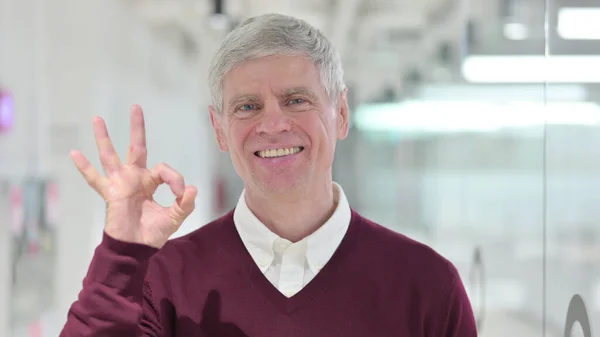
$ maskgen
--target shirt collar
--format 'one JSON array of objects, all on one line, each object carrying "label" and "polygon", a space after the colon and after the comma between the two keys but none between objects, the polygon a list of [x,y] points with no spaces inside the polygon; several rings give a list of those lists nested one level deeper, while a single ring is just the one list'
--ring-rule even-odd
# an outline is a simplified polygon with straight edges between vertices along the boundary
[{"label": "shirt collar", "polygon": [[262,272],[265,273],[274,259],[273,243],[277,240],[278,236],[267,228],[252,212],[248,207],[245,198],[245,190],[242,192],[234,211],[234,224],[248,252],[257,263]]},{"label": "shirt collar", "polygon": [[338,184],[334,183],[334,194],[337,200],[337,205],[331,217],[316,231],[307,237],[307,261],[310,269],[316,274],[329,260],[337,249],[347,231],[351,218],[351,210],[347,199],[342,188]]},{"label": "shirt collar", "polygon": [[[333,183],[334,193],[337,204],[333,214],[318,230],[296,244],[306,244],[306,260],[311,271],[315,274],[327,263],[341,242],[348,228],[351,218],[351,210],[347,199],[340,185]],[[275,255],[273,248],[274,244],[277,240],[284,240],[267,228],[252,212],[248,207],[245,200],[245,191],[243,191],[234,210],[234,222],[237,230],[245,246],[254,261],[264,261],[264,263],[257,263],[262,272],[266,272],[273,260]]]}]

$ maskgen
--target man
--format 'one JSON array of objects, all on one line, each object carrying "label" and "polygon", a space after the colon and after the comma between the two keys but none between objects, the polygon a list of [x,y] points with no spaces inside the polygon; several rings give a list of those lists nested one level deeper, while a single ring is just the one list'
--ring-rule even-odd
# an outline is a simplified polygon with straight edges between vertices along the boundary
[{"label": "man", "polygon": [[[61,336],[160,337],[211,337],[244,336],[329,337],[333,336],[472,337],[477,335],[471,308],[458,273],[452,264],[427,247],[365,219],[351,209],[341,187],[332,181],[332,165],[337,141],[347,137],[349,115],[340,57],[322,33],[303,21],[283,15],[265,15],[247,20],[225,38],[211,65],[209,84],[212,96],[210,116],[220,150],[229,152],[235,169],[244,182],[245,189],[234,211],[181,238],[167,241],[194,208],[195,187],[185,185],[183,177],[165,163],[147,170],[144,122],[140,107],[131,110],[131,141],[126,162],[121,162],[112,146],[103,120],[94,119],[94,129],[105,176],[100,175],[78,151],[71,156],[86,180],[107,202],[106,223],[102,244],[98,245],[78,300],[73,304]],[[170,208],[161,207],[152,200],[153,192],[163,183],[168,184],[177,200]]]}]

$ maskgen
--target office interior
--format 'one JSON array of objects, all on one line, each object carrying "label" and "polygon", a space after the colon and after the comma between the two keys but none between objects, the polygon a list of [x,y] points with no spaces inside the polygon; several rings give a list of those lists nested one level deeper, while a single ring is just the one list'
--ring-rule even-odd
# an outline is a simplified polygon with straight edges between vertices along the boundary
[{"label": "office interior", "polygon": [[[198,187],[197,208],[174,237],[187,234],[234,207],[243,187],[226,154],[218,152],[208,114],[207,70],[212,55],[227,32],[248,17],[273,12],[298,16],[322,30],[340,51],[344,64],[352,117],[350,136],[338,145],[333,178],[342,186],[353,208],[374,221],[433,247],[458,267],[472,302],[481,337],[591,337],[600,332],[600,4],[597,0],[139,0],[0,0],[0,297],[0,337],[56,337],[79,291],[93,251],[103,235],[104,205],[78,173],[67,155],[72,148],[81,150],[98,165],[91,124],[93,116],[104,116],[117,150],[123,154],[127,148],[129,105],[141,104],[146,114],[150,163],[167,162]],[[171,203],[169,190],[160,188],[156,200]]]}]

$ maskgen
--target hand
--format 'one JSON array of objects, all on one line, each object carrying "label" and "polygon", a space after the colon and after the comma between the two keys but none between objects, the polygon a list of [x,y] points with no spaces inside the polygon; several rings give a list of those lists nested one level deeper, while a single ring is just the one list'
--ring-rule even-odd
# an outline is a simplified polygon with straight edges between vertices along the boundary
[{"label": "hand", "polygon": [[[105,231],[110,237],[122,241],[147,245],[160,249],[194,209],[197,190],[194,186],[186,186],[182,175],[166,164],[160,164],[151,169],[147,169],[147,155],[145,129],[143,113],[138,105],[131,107],[131,121],[130,142],[126,164],[121,163],[108,134],[104,120],[99,117],[94,118],[93,124],[96,142],[105,176],[101,175],[79,151],[71,151],[71,157],[80,172],[88,183],[106,201],[106,218]],[[163,207],[154,201],[153,194],[162,183],[168,184],[176,199],[171,207]]]}]

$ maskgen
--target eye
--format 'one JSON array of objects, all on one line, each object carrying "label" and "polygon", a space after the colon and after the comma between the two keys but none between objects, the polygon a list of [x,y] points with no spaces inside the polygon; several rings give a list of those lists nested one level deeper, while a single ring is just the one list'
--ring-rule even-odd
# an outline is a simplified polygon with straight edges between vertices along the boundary
[{"label": "eye", "polygon": [[296,98],[291,100],[290,99],[289,104],[291,104],[292,105],[305,103],[306,101],[304,99],[300,98]]},{"label": "eye", "polygon": [[256,104],[244,104],[239,107],[238,110],[243,111],[252,111],[257,109],[257,108]]}]

